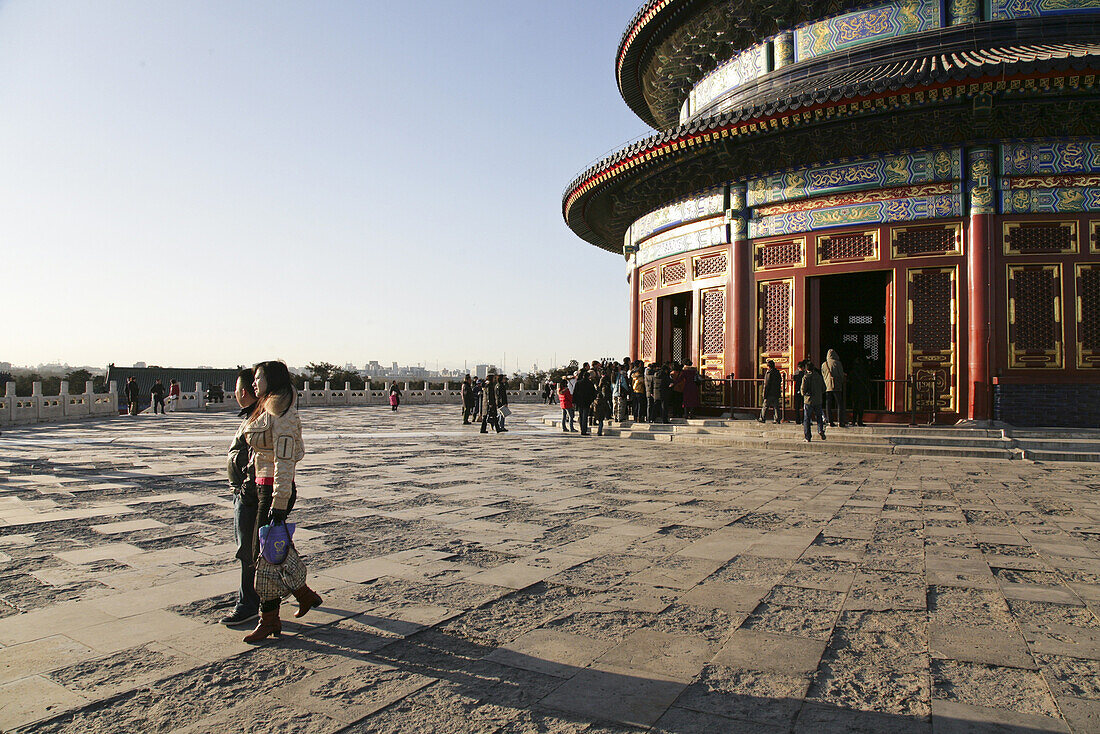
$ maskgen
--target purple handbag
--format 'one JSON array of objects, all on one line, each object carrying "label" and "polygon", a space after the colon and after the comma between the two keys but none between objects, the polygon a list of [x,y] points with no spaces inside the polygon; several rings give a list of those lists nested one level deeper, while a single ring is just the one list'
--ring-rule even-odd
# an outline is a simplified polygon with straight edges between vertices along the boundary
[{"label": "purple handbag", "polygon": [[291,540],[295,527],[294,523],[280,523],[271,525],[265,525],[259,529],[261,555],[270,563],[274,565],[282,564],[291,546]]}]

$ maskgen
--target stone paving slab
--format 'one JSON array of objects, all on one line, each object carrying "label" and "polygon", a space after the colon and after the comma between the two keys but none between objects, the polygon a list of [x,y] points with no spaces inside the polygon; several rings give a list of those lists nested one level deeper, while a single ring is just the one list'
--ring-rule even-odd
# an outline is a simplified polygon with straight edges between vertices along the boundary
[{"label": "stone paving slab", "polygon": [[215,621],[231,607],[239,571],[233,556],[232,505],[221,475],[235,419],[222,415],[175,415],[5,430],[0,446],[0,730],[59,732],[191,731],[444,732],[810,732],[1099,731],[1100,709],[1100,466],[753,449],[584,438],[546,428],[539,406],[517,406],[507,435],[482,435],[461,426],[452,408],[408,408],[316,408],[303,411],[308,453],[298,475],[297,540],[326,604],[299,621],[285,604],[283,639],[252,647]]}]

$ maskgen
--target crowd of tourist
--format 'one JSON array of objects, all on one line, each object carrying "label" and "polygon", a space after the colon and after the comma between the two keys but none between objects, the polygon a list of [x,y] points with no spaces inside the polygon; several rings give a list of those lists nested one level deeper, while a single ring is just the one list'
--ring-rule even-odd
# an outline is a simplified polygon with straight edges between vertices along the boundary
[{"label": "crowd of tourist", "polygon": [[[562,431],[588,435],[594,426],[597,436],[602,436],[605,421],[669,424],[672,419],[691,419],[700,406],[704,379],[691,362],[646,363],[626,357],[621,363],[612,361],[584,363],[574,374],[542,383],[542,396],[545,404],[557,404],[562,410]],[[794,411],[803,425],[805,442],[812,441],[812,425],[816,420],[819,438],[825,440],[825,426],[863,425],[864,414],[871,392],[870,377],[863,359],[857,357],[850,375],[846,373],[836,350],[830,349],[820,368],[809,358],[804,359],[790,377]],[[762,405],[758,421],[764,424],[770,415],[777,424],[783,422],[785,378],[771,359],[762,376]],[[463,387],[465,423],[467,416],[467,377]],[[851,424],[846,413],[846,394],[852,405]],[[474,380],[470,389],[476,394],[485,389]],[[486,404],[475,399],[472,404],[478,406]]]}]

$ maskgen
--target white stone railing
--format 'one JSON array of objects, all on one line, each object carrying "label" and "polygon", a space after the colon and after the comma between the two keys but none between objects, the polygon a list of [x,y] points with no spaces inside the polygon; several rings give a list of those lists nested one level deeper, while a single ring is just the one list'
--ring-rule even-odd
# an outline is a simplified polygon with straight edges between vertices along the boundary
[{"label": "white stone railing", "polygon": [[0,426],[9,426],[92,418],[112,417],[118,414],[118,397],[115,383],[111,382],[108,393],[94,393],[93,382],[87,381],[84,394],[69,395],[69,381],[61,381],[59,395],[47,396],[42,394],[42,383],[37,381],[32,384],[32,396],[16,397],[16,382],[7,382],[4,396],[0,398]]},{"label": "white stone railing", "polygon": [[[343,388],[332,388],[331,383],[326,382],[323,389],[311,387],[308,381],[299,393],[299,407],[308,407],[354,405],[389,405],[389,389],[352,389],[350,383],[345,383]],[[422,380],[415,383],[402,383],[401,405],[449,404],[460,405],[462,401],[460,388],[462,383],[442,382],[443,388],[429,388]],[[527,389],[521,384],[519,388],[508,392],[508,401],[516,403],[536,403],[541,401],[540,391]],[[411,387],[412,384],[421,384],[420,388]]]},{"label": "white stone railing", "polygon": [[[105,418],[119,415],[119,400],[116,382],[111,381],[108,393],[94,393],[92,381],[87,382],[84,395],[69,395],[69,382],[63,381],[57,396],[42,395],[42,382],[33,382],[31,397],[16,397],[16,383],[8,381],[4,397],[0,397],[0,427],[89,418]],[[307,382],[298,399],[300,407],[389,405],[389,389],[352,389],[349,382],[342,388],[334,388],[326,382],[324,388],[313,388]],[[443,388],[428,388],[426,382],[418,389],[407,382],[402,385],[401,404],[406,405],[461,405],[460,383],[443,382]],[[168,410],[176,412],[200,412],[238,409],[231,393],[226,395],[223,403],[207,403],[202,383],[196,383],[194,391],[182,392],[176,402],[166,399]],[[509,390],[508,398],[511,403],[541,403],[541,391],[527,389],[522,384],[519,389]]]}]

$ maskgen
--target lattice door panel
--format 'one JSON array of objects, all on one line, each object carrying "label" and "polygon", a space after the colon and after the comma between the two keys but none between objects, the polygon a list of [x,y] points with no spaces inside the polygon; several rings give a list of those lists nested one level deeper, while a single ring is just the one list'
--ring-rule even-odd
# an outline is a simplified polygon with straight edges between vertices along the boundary
[{"label": "lattice door panel", "polygon": [[648,300],[641,303],[640,326],[640,334],[639,338],[641,357],[646,363],[655,361],[656,333],[656,312],[654,300]]},{"label": "lattice door panel", "polygon": [[641,290],[646,291],[653,290],[657,285],[657,274],[656,269],[650,269],[643,272],[641,276]]},{"label": "lattice door panel", "polygon": [[712,288],[698,293],[698,305],[700,305],[700,335],[698,335],[698,353],[705,372],[718,372],[719,377],[725,363],[726,343],[726,288]]},{"label": "lattice door panel", "polygon": [[[924,411],[931,407],[928,403],[935,399],[939,410],[953,413],[957,405],[957,338],[957,267],[913,269],[907,270],[907,372],[925,386],[920,392],[918,407]],[[930,388],[934,381],[935,389]]]},{"label": "lattice door panel", "polygon": [[1009,322],[1008,329],[1009,351],[1009,366],[1016,368],[1061,368],[1063,364],[1063,354],[1061,284],[1061,265],[1009,265],[1008,270]]},{"label": "lattice door panel", "polygon": [[1078,264],[1076,268],[1077,367],[1082,368],[1100,368],[1100,264]]},{"label": "lattice door panel", "polygon": [[1078,250],[1077,223],[1073,221],[1044,221],[1040,222],[1006,222],[1003,226],[1004,251],[1005,255],[1052,253],[1074,253]]},{"label": "lattice door panel", "polygon": [[758,287],[758,364],[761,369],[769,359],[774,360],[785,376],[790,370],[792,364],[793,344],[793,318],[794,284],[793,279],[759,282]]}]

